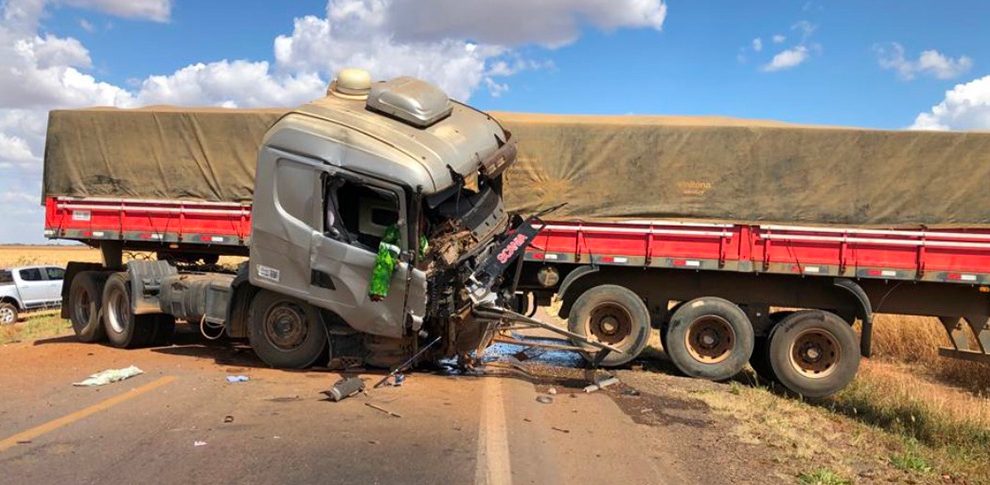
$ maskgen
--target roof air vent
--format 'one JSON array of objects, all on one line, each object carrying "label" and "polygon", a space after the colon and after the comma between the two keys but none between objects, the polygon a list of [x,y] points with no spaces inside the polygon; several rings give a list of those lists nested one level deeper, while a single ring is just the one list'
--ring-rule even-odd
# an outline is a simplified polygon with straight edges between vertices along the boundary
[{"label": "roof air vent", "polygon": [[424,81],[409,77],[400,77],[387,82],[374,84],[371,88],[367,101],[367,108],[391,116],[416,127],[423,128],[428,127],[446,117],[451,113],[453,106],[446,94],[435,86]]}]

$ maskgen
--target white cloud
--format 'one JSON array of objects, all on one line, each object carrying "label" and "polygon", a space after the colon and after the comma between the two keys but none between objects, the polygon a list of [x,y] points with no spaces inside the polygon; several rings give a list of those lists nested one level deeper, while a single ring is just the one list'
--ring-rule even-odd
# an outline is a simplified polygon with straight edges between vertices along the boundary
[{"label": "white cloud", "polygon": [[764,65],[761,69],[767,72],[771,72],[789,69],[798,66],[807,60],[809,56],[809,51],[807,47],[803,45],[799,45],[780,52],[775,55],[770,62]]},{"label": "white cloud", "polygon": [[973,63],[971,58],[964,55],[957,58],[948,57],[936,50],[932,49],[923,51],[916,60],[906,59],[904,47],[900,43],[892,42],[887,44],[880,44],[873,46],[878,58],[878,63],[882,68],[896,71],[903,80],[911,80],[920,74],[927,74],[939,79],[950,79],[958,77],[972,69]]},{"label": "white cloud", "polygon": [[[503,0],[496,2],[466,2],[462,0],[374,0],[381,7],[374,14],[380,18],[379,26],[392,33],[398,42],[429,41],[439,38],[469,38],[485,44],[494,44],[511,47],[526,44],[537,44],[553,47],[570,43],[578,39],[582,24],[605,30],[624,28],[644,28],[661,29],[668,9],[662,0]],[[342,10],[354,11],[369,10],[366,6],[369,2],[361,0],[337,1]]]},{"label": "white cloud", "polygon": [[209,105],[233,107],[294,106],[320,96],[326,90],[326,82],[313,72],[294,75],[272,73],[267,62],[252,62],[240,60],[231,62],[225,60],[206,64],[200,63],[188,66],[170,75],[152,75],[142,82],[136,100],[139,105],[169,104],[186,105]]},{"label": "white cloud", "polygon": [[763,42],[761,38],[757,37],[757,38],[753,39],[751,43],[752,45],[752,49],[757,52],[758,52],[762,51],[763,47]]},{"label": "white cloud", "polygon": [[141,19],[159,22],[167,22],[170,18],[172,0],[62,0],[66,4],[76,7],[101,11],[108,14],[125,18]]},{"label": "white cloud", "polygon": [[919,114],[910,128],[922,130],[990,130],[990,75],[963,84],[959,84],[945,93],[945,98],[928,112]]},{"label": "white cloud", "polygon": [[[775,72],[793,68],[805,62],[810,58],[812,53],[820,53],[822,45],[808,42],[817,29],[817,26],[806,20],[801,20],[791,25],[791,30],[797,32],[798,42],[792,46],[779,51],[767,62],[759,68],[765,72]],[[771,38],[773,44],[783,44],[788,38],[782,34],[774,34]]]},{"label": "white cloud", "polygon": [[89,21],[85,19],[79,19],[79,24],[81,28],[85,31],[89,33],[94,33],[96,29],[96,27]]},{"label": "white cloud", "polygon": [[[324,16],[297,17],[291,32],[273,39],[274,62],[239,60],[194,63],[171,73],[151,75],[122,87],[101,81],[89,71],[94,63],[88,50],[79,40],[46,31],[42,26],[46,7],[57,4],[98,11],[117,17],[162,22],[171,19],[172,0],[0,0],[0,203],[8,217],[0,228],[0,241],[41,242],[40,180],[48,109],[101,105],[127,107],[154,104],[237,106],[291,106],[322,95],[332,74],[343,67],[365,67],[378,79],[410,74],[436,83],[455,98],[465,100],[482,88],[494,96],[502,96],[511,89],[506,79],[524,70],[553,69],[553,63],[525,58],[515,49],[523,44],[555,48],[576,40],[585,26],[605,31],[623,28],[661,29],[667,13],[663,0],[542,0],[505,0],[501,2],[464,2],[457,0],[329,0]],[[93,24],[81,19],[78,24],[86,31],[93,30]]]}]

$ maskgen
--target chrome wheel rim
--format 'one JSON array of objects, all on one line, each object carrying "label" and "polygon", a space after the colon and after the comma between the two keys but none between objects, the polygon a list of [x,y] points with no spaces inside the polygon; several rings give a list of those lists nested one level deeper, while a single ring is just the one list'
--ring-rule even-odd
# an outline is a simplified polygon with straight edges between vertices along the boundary
[{"label": "chrome wheel rim", "polygon": [[0,308],[0,324],[7,325],[15,323],[16,318],[16,314],[14,310],[9,307]]},{"label": "chrome wheel rim", "polygon": [[109,324],[112,330],[117,333],[124,333],[126,328],[130,325],[130,306],[126,294],[122,291],[113,291],[108,302],[107,309],[107,316]]}]

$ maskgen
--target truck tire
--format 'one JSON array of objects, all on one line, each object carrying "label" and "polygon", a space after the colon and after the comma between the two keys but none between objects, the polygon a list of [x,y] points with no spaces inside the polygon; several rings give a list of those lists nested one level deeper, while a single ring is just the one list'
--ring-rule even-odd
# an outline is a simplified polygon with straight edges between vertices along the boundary
[{"label": "truck tire", "polygon": [[[569,331],[586,337],[591,337],[624,351],[624,354],[610,353],[599,363],[603,366],[610,367],[623,365],[637,357],[647,345],[651,328],[648,308],[638,295],[627,288],[616,285],[601,285],[592,288],[581,294],[571,308],[568,320]],[[583,357],[590,362],[595,359],[595,352],[582,352]],[[574,345],[587,347],[582,342],[574,340]]]},{"label": "truck tire", "polygon": [[105,278],[103,273],[92,271],[84,271],[77,274],[72,280],[66,304],[68,308],[69,317],[75,334],[80,341],[88,343],[98,342],[106,340],[106,332],[103,324],[100,320],[100,313],[102,298],[101,286]]},{"label": "truck tire", "polygon": [[306,302],[266,290],[261,290],[254,297],[249,310],[248,321],[248,335],[251,346],[260,359],[270,366],[277,368],[297,369],[309,367],[320,357],[327,345],[327,334],[316,310]]},{"label": "truck tire", "polygon": [[776,380],[789,391],[804,398],[815,400],[827,397],[839,391],[852,381],[858,369],[860,358],[855,333],[847,322],[835,314],[820,310],[806,310],[793,313],[782,320],[771,332],[769,347],[769,360]]},{"label": "truck tire", "polygon": [[18,322],[19,317],[17,305],[9,302],[0,302],[0,325],[12,325]]},{"label": "truck tire", "polygon": [[769,318],[772,324],[770,331],[767,336],[756,336],[754,342],[754,349],[749,361],[751,366],[763,383],[768,384],[776,381],[776,377],[770,364],[769,357],[769,339],[774,327],[787,317],[795,312],[791,311],[778,311],[770,314]]},{"label": "truck tire", "polygon": [[753,351],[754,342],[753,327],[744,311],[737,305],[724,299],[715,297],[702,297],[687,302],[673,314],[667,330],[667,353],[675,365],[686,375],[717,381],[727,380],[740,372],[748,361]]},{"label": "truck tire", "polygon": [[155,320],[158,315],[136,315],[132,313],[131,298],[131,291],[128,273],[121,272],[110,275],[105,284],[102,294],[102,317],[107,337],[111,345],[118,348],[138,348],[150,344],[155,330]]}]

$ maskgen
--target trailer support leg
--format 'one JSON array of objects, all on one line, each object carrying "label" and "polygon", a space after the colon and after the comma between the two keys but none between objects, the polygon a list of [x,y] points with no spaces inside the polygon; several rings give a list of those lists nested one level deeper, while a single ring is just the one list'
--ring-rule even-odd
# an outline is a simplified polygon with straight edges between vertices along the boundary
[{"label": "trailer support leg", "polygon": [[123,241],[100,241],[100,246],[104,267],[111,270],[123,270]]}]

